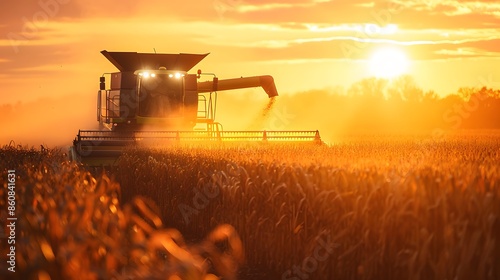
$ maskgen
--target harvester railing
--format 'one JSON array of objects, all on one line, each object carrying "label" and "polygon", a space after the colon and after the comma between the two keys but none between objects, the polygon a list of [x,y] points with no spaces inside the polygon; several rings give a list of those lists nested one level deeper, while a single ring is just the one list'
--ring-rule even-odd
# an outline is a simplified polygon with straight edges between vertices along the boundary
[{"label": "harvester railing", "polygon": [[71,151],[71,157],[93,166],[99,166],[105,164],[109,164],[114,165],[116,160],[127,146],[146,144],[147,146],[151,145],[175,143],[219,143],[238,142],[261,143],[310,143],[321,144],[322,142],[318,131],[213,131],[138,131],[128,132],[112,131],[80,130],[74,141]]},{"label": "harvester railing", "polygon": [[161,141],[165,140],[176,141],[252,141],[275,142],[293,142],[293,141],[321,143],[321,139],[318,131],[229,131],[140,131],[128,132],[106,131],[80,130],[75,141],[80,143],[90,141],[96,142],[115,141],[133,142],[150,141]]}]

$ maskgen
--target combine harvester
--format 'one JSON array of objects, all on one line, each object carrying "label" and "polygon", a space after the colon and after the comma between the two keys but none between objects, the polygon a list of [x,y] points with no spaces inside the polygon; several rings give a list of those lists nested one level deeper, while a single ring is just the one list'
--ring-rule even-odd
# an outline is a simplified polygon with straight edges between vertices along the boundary
[{"label": "combine harvester", "polygon": [[[209,142],[245,141],[276,142],[299,142],[321,143],[319,131],[224,131],[220,123],[215,121],[218,91],[255,87],[262,87],[270,98],[278,96],[273,78],[269,75],[219,80],[214,74],[203,73],[199,69],[195,75],[187,72],[209,54],[167,54],[101,51],[101,52],[120,72],[102,74],[100,78],[100,89],[97,96],[97,119],[100,124],[100,130],[80,130],[77,135],[70,150],[71,158],[92,166],[113,164],[126,146],[141,144],[200,141]],[[197,82],[201,75],[213,75],[212,81]],[[106,88],[106,76],[110,76],[109,88]]]}]

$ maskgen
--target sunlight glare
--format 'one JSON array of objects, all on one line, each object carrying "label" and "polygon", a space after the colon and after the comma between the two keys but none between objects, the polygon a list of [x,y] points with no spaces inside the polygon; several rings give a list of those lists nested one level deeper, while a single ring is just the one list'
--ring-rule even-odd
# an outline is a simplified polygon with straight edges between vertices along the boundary
[{"label": "sunlight glare", "polygon": [[369,61],[370,74],[378,78],[386,78],[390,79],[404,74],[408,71],[409,61],[407,57],[404,52],[399,49],[389,48],[385,48],[377,50],[373,53]]}]

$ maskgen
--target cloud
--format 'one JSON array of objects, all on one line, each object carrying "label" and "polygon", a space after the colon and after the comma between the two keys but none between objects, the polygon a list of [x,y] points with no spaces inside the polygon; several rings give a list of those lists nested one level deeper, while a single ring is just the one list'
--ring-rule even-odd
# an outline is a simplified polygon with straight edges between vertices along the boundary
[{"label": "cloud", "polygon": [[[435,59],[436,55],[441,53],[435,51],[450,45],[474,47],[480,49],[488,42],[500,39],[500,33],[495,29],[402,29],[395,25],[381,26],[370,24],[351,24],[329,25],[308,23],[300,24],[242,24],[229,27],[219,23],[209,23],[204,25],[203,37],[192,37],[198,43],[217,47],[238,49],[242,52],[252,49],[260,55],[246,58],[260,60],[272,57],[279,59],[295,59],[338,58],[365,59],[373,48],[383,45],[394,45],[409,49],[418,48],[422,50],[430,50],[430,53],[420,52],[415,52],[414,59]],[[343,48],[354,54],[347,57]],[[187,24],[186,30],[195,28]],[[426,48],[418,46],[431,46]]]},{"label": "cloud", "polygon": [[428,11],[434,13],[438,13],[443,12],[444,15],[451,16],[457,16],[469,14],[474,14],[493,15],[498,16],[500,8],[500,3],[493,1],[469,1],[447,0],[438,0],[416,1],[411,1],[395,0],[393,1],[403,6],[408,9],[423,10]]},{"label": "cloud", "polygon": [[45,28],[46,25],[52,21],[56,21],[64,19],[73,19],[81,17],[81,7],[77,0],[40,0],[38,1],[8,1],[2,4],[2,8],[0,12],[0,16],[4,24],[0,26],[0,34],[6,36],[10,33],[18,34],[36,30],[37,31]]},{"label": "cloud", "polygon": [[[476,49],[470,48],[458,48],[456,49],[442,49],[435,52],[436,54],[440,54],[450,56],[478,56],[480,55],[485,57],[486,53]],[[495,54],[498,55],[498,54],[499,53]]]},{"label": "cloud", "polygon": [[228,2],[232,4],[227,6],[232,10],[234,10],[240,13],[255,12],[261,11],[278,10],[301,7],[302,8],[313,7],[319,3],[329,2],[327,1],[284,1],[281,3],[263,3],[249,4],[244,1],[229,1],[217,0],[220,2]]},{"label": "cloud", "polygon": [[[186,0],[181,3],[173,1],[153,0],[146,3],[139,1],[123,1],[118,4],[110,1],[82,0],[40,0],[44,3],[60,3],[58,7],[44,8],[36,1],[6,2],[0,13],[2,20],[0,27],[0,83],[4,91],[8,86],[23,88],[22,92],[31,92],[37,89],[25,87],[23,79],[31,78],[43,85],[48,86],[43,80],[54,80],[53,84],[78,82],[76,77],[90,85],[103,72],[116,70],[98,53],[103,50],[151,52],[154,48],[159,52],[175,52],[212,53],[200,67],[231,74],[233,67],[243,63],[305,64],[326,67],[331,63],[349,60],[353,62],[366,60],[375,48],[393,45],[402,49],[414,60],[431,60],[465,58],[490,58],[500,56],[498,48],[500,37],[499,3],[495,1],[421,1],[383,0],[379,1],[359,0],[274,0],[266,2],[259,0],[218,0],[204,1]],[[40,15],[43,11],[47,16],[47,21]]]},{"label": "cloud", "polygon": [[[59,49],[54,47],[53,45],[28,45],[23,47],[22,52],[8,56],[2,60],[2,66],[0,69],[0,74],[13,75],[34,75],[32,74],[45,75],[47,71],[49,71],[51,66],[58,66],[63,65],[67,66],[73,57],[77,56],[78,52],[76,49],[72,48]],[[0,46],[0,51],[5,54],[12,53],[10,46]]]},{"label": "cloud", "polygon": [[495,38],[497,39],[479,41],[477,42],[470,42],[463,44],[452,49],[445,49],[443,55],[447,50],[449,55],[454,55],[458,57],[464,56],[483,57],[493,57],[497,58],[500,57],[500,50],[497,48],[500,43],[500,38]]}]

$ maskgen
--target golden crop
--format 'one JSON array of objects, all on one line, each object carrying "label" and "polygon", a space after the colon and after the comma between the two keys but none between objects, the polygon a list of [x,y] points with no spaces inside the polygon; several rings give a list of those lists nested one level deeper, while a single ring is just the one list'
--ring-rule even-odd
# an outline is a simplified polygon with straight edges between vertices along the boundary
[{"label": "golden crop", "polygon": [[[500,135],[466,135],[444,136],[438,139],[428,138],[368,137],[329,146],[263,145],[238,145],[212,146],[184,145],[151,149],[133,149],[120,159],[119,176],[125,201],[138,194],[150,197],[159,204],[160,212],[169,226],[177,228],[193,239],[222,223],[232,224],[241,236],[246,253],[247,266],[265,271],[270,279],[339,279],[493,279],[500,278]],[[321,240],[328,240],[331,249],[325,258],[312,260]]]},{"label": "golden crop", "polygon": [[[243,249],[238,235],[230,225],[220,225],[208,234],[206,238],[193,245],[189,245],[178,230],[164,227],[156,206],[150,199],[137,196],[128,204],[123,206],[120,202],[120,185],[104,174],[96,179],[78,164],[65,161],[61,152],[49,150],[39,151],[24,148],[4,147],[0,151],[2,178],[6,178],[7,170],[16,169],[16,215],[17,219],[16,234],[16,273],[10,272],[2,265],[2,274],[11,279],[200,279],[218,279],[212,272],[227,279],[235,279],[238,268],[243,261]],[[6,220],[7,182],[0,190],[0,213],[2,221]],[[6,263],[9,245],[2,241],[0,248],[2,264]],[[223,251],[215,244],[222,243],[227,244]],[[7,230],[4,223],[2,233]]]},{"label": "golden crop", "polygon": [[[239,278],[249,279],[500,279],[500,135],[472,133],[435,138],[427,137],[366,136],[328,145],[273,145],[251,144],[201,145],[184,144],[165,147],[129,149],[119,160],[117,168],[110,171],[112,180],[105,174],[94,176],[79,165],[65,161],[62,153],[50,150],[42,151],[5,147],[0,152],[2,181],[8,169],[16,169],[19,227],[17,235],[19,279],[35,278],[46,279],[214,279],[215,275],[227,279],[236,279],[245,259]],[[0,207],[1,218],[5,219],[5,182]],[[6,245],[2,243],[1,258],[5,258]]]}]

